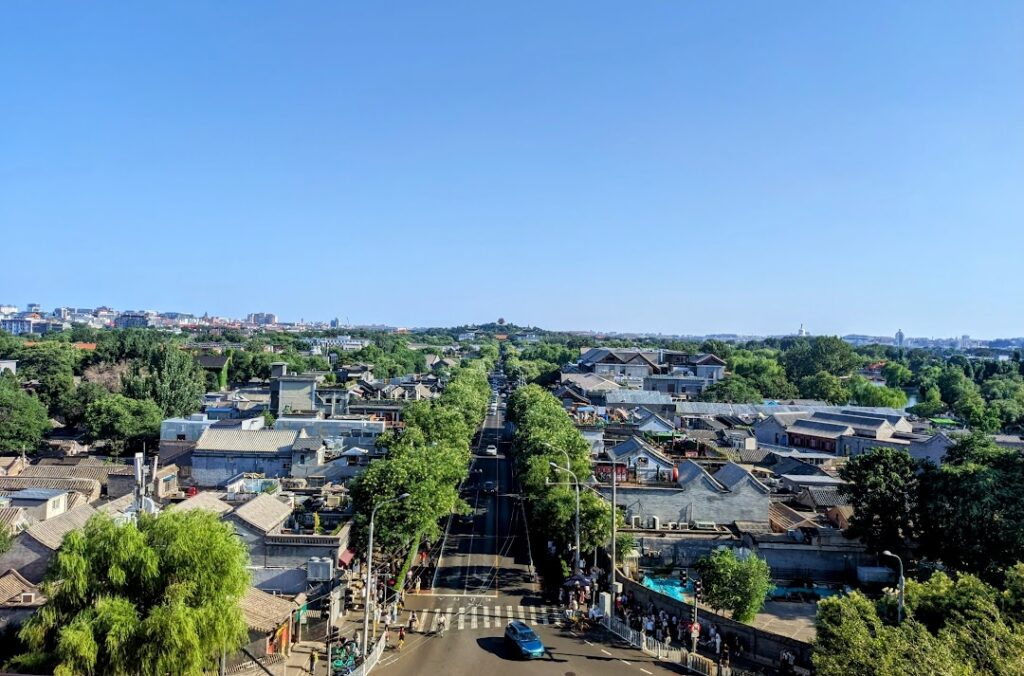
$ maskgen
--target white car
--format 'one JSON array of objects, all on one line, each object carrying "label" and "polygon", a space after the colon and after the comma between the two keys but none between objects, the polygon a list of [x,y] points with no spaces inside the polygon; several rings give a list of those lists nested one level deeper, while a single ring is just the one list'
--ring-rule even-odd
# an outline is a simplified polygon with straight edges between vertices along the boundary
[{"label": "white car", "polygon": [[498,452],[496,445],[489,445],[486,447],[485,454],[487,455],[496,456]]}]

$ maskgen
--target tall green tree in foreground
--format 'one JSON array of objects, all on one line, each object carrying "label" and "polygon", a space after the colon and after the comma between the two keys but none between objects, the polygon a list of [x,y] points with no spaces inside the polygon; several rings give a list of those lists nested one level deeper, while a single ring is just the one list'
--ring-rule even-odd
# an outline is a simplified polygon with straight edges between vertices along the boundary
[{"label": "tall green tree in foreground", "polygon": [[238,604],[249,584],[247,551],[228,526],[214,515],[197,509],[142,517],[138,524],[118,525],[105,515],[94,516],[82,531],[70,532],[52,563],[43,589],[48,601],[24,626],[19,634],[31,651],[14,659],[8,667],[37,673],[50,668],[56,676],[91,674],[162,676],[170,674],[199,674],[212,667],[223,651],[232,652],[244,643],[247,629]]},{"label": "tall green tree in foreground", "polygon": [[773,586],[770,580],[770,569],[766,561],[752,554],[744,558],[738,558],[732,549],[720,549],[697,562],[696,568],[700,574],[706,601],[712,608],[729,610],[736,621],[747,623],[751,622],[763,607],[765,601]]},{"label": "tall green tree in foreground", "polygon": [[890,595],[874,603],[858,592],[826,599],[819,603],[816,621],[817,634],[813,660],[819,676],[914,674],[939,675],[992,674],[1011,676],[1024,675],[1024,627],[1020,625],[1024,587],[1017,583],[1024,578],[1024,564],[1016,564],[1007,576],[1015,583],[1001,592],[969,574],[954,579],[943,573],[935,573],[925,583],[908,579],[906,591],[906,616],[901,624],[896,625],[895,598]]}]

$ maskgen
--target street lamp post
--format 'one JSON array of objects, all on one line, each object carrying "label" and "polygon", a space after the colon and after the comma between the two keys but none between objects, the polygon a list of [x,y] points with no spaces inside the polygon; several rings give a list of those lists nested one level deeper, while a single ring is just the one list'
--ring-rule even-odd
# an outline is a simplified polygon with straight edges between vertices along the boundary
[{"label": "street lamp post", "polygon": [[369,649],[369,620],[371,609],[371,585],[375,587],[372,566],[373,542],[374,528],[374,522],[375,514],[378,508],[384,505],[404,500],[409,497],[410,493],[404,493],[396,497],[384,501],[377,504],[372,508],[369,526],[367,557],[367,579],[365,591],[366,595],[364,610],[363,653],[364,662],[367,657]]},{"label": "street lamp post", "polygon": [[580,497],[579,482],[575,473],[569,468],[565,468],[558,466],[555,462],[550,462],[549,465],[557,471],[565,472],[573,478],[575,486],[576,496],[575,533],[575,548],[572,571],[575,573],[581,555],[579,522],[580,518]]},{"label": "street lamp post", "polygon": [[905,594],[905,584],[904,569],[902,559],[897,555],[888,550],[884,550],[881,555],[896,559],[899,565],[898,592],[898,597],[897,624],[901,624],[904,610]]}]

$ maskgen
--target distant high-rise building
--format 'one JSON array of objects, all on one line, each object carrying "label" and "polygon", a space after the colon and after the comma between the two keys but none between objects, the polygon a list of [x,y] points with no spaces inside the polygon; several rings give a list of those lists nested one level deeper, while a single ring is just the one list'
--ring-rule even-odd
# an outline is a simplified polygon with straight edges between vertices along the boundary
[{"label": "distant high-rise building", "polygon": [[41,305],[37,303],[28,303],[25,310],[29,313],[37,313],[41,312]]},{"label": "distant high-rise building", "polygon": [[138,312],[131,311],[120,313],[114,321],[115,328],[146,328],[151,326],[151,320],[148,314],[144,312]]},{"label": "distant high-rise building", "polygon": [[969,335],[965,334],[961,336],[960,343],[960,349],[965,350],[971,348],[971,339]]},{"label": "distant high-rise building", "polygon": [[897,348],[903,348],[905,339],[905,333],[900,328],[895,335],[895,343]]},{"label": "distant high-rise building", "polygon": [[250,313],[248,316],[248,322],[253,324],[262,325],[269,325],[278,323],[277,315],[273,313],[268,313],[260,312],[258,313]]}]

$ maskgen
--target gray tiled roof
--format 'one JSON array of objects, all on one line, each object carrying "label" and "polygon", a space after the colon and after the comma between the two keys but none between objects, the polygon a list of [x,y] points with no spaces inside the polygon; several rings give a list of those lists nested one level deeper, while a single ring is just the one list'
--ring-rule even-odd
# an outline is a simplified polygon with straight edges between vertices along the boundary
[{"label": "gray tiled roof", "polygon": [[290,614],[297,608],[295,603],[286,599],[266,593],[254,587],[249,587],[246,593],[239,603],[244,618],[249,629],[256,632],[266,633],[273,631],[289,619]]},{"label": "gray tiled roof", "polygon": [[714,479],[724,486],[732,490],[739,484],[745,481],[752,481],[753,485],[767,493],[771,490],[755,478],[745,469],[733,462],[729,462],[717,471],[713,476]]},{"label": "gray tiled roof", "polygon": [[172,509],[179,510],[201,509],[214,512],[220,515],[222,515],[232,511],[233,507],[227,503],[219,499],[216,493],[205,491],[197,494],[175,505]]},{"label": "gray tiled roof", "polygon": [[233,515],[246,523],[264,532],[269,532],[282,523],[292,513],[290,507],[271,495],[265,493],[261,493],[236,509]]},{"label": "gray tiled roof", "polygon": [[811,486],[806,489],[812,502],[816,507],[825,508],[850,505],[850,500],[842,495],[837,486]]},{"label": "gray tiled roof", "polygon": [[830,438],[837,438],[844,435],[848,435],[853,433],[853,428],[847,425],[804,419],[800,419],[787,428],[787,432],[812,436]]},{"label": "gray tiled roof", "polygon": [[255,430],[219,429],[211,427],[203,432],[196,444],[195,452],[239,452],[290,453],[292,448],[300,433],[294,430],[273,430],[263,429]]},{"label": "gray tiled roof", "polygon": [[66,535],[72,531],[83,528],[88,520],[98,512],[89,505],[83,505],[55,517],[31,526],[26,532],[31,537],[50,549],[58,550]]}]

